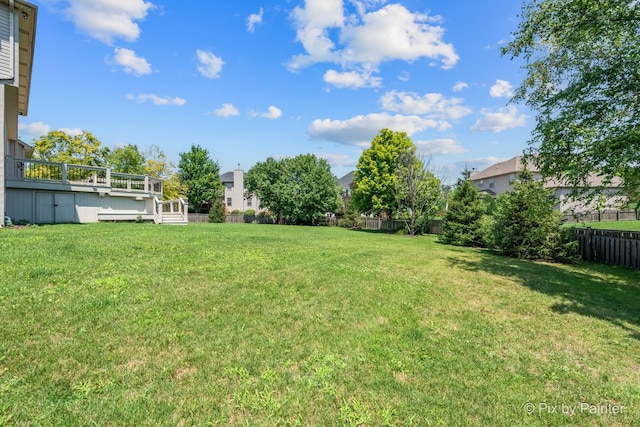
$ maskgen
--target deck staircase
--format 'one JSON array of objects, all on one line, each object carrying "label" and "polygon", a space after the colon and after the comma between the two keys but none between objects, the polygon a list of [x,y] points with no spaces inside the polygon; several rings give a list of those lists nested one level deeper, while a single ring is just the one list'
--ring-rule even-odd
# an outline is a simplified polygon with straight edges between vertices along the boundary
[{"label": "deck staircase", "polygon": [[188,225],[188,205],[186,201],[181,198],[177,200],[162,201],[155,197],[154,198],[154,220],[157,224],[172,225]]}]

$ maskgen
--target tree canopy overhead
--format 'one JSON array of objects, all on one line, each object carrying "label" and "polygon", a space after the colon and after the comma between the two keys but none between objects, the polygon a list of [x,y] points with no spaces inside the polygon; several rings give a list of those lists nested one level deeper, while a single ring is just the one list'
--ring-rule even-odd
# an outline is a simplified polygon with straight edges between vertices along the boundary
[{"label": "tree canopy overhead", "polygon": [[502,50],[503,54],[526,59],[526,76],[516,93],[513,101],[524,102],[537,112],[537,123],[531,142],[531,150],[543,175],[556,177],[578,187],[586,187],[589,173],[597,173],[610,180],[616,176],[622,178],[628,194],[636,200],[640,187],[640,41],[640,3],[634,0],[533,0],[523,6],[520,23],[512,41]]}]

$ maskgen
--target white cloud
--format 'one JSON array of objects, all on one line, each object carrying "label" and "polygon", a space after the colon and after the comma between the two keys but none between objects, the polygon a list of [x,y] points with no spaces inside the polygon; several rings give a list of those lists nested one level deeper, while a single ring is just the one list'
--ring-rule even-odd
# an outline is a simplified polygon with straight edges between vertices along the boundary
[{"label": "white cloud", "polygon": [[321,119],[317,119],[313,121],[308,130],[310,137],[314,139],[332,141],[347,145],[354,145],[364,147],[369,145],[380,129],[387,128],[397,131],[405,131],[409,136],[426,129],[437,128],[442,124],[435,120],[427,119],[413,115],[409,116],[401,115],[390,115],[386,113],[377,114],[361,115],[343,121],[339,120]]},{"label": "white cloud", "polygon": [[469,87],[469,85],[465,82],[459,81],[455,83],[455,84],[453,87],[453,91],[455,92],[459,92]]},{"label": "white cloud", "polygon": [[397,78],[402,81],[405,82],[409,81],[410,79],[410,75],[408,72],[404,71],[400,73]]},{"label": "white cloud", "polygon": [[512,85],[507,81],[498,79],[494,85],[490,89],[490,93],[491,97],[498,98],[511,98],[514,94]]},{"label": "white cloud", "polygon": [[82,135],[83,131],[82,129],[78,128],[61,128],[56,130],[61,131],[72,137]]},{"label": "white cloud", "polygon": [[166,105],[183,106],[186,102],[185,98],[173,97],[175,98],[167,97],[161,97],[154,94],[140,94],[138,95],[128,94],[127,99],[136,101],[140,103],[143,103],[147,101],[151,101],[154,105],[158,105],[162,106]]},{"label": "white cloud", "polygon": [[323,75],[323,80],[328,83],[340,88],[352,88],[375,87],[381,87],[382,79],[378,77],[372,77],[370,73],[367,72],[359,73],[355,71],[347,72],[340,72],[333,70],[329,70]]},{"label": "white cloud", "polygon": [[126,73],[137,75],[139,76],[149,74],[152,72],[151,66],[145,58],[136,56],[135,52],[132,50],[124,48],[116,48],[114,51],[114,60],[116,64],[121,66]]},{"label": "white cloud", "polygon": [[343,7],[343,0],[306,0],[304,8],[298,7],[294,8],[292,15],[296,25],[297,33],[297,40],[301,42],[307,54],[298,55],[293,57],[289,65],[290,70],[294,71],[317,62],[339,62],[339,56],[333,52],[335,46],[328,33],[331,28],[338,28],[342,26],[344,22]]},{"label": "white cloud", "polygon": [[239,112],[236,107],[231,104],[227,103],[224,103],[222,107],[214,110],[214,114],[218,116],[223,117],[238,116]]},{"label": "white cloud", "polygon": [[427,93],[421,96],[411,92],[406,92],[390,91],[381,96],[380,101],[383,108],[389,111],[397,112],[407,114],[428,115],[433,118],[452,119],[458,119],[467,115],[471,114],[472,110],[468,107],[462,105],[463,98],[453,98],[447,99],[442,94],[436,93]]},{"label": "white cloud", "polygon": [[261,23],[262,22],[263,14],[263,8],[260,8],[260,10],[258,14],[251,14],[247,20],[247,31],[252,32],[254,32],[255,28],[256,25]]},{"label": "white cloud", "polygon": [[27,124],[19,124],[18,127],[19,132],[32,138],[38,138],[47,134],[50,132],[50,126],[42,122],[35,122]]},{"label": "white cloud", "polygon": [[517,107],[510,106],[512,107],[502,108],[495,112],[488,110],[482,110],[483,117],[477,121],[471,128],[472,131],[488,132],[492,132],[496,133],[501,132],[507,129],[524,126],[526,125],[526,116],[518,113]]},{"label": "white cloud", "polygon": [[358,158],[354,158],[348,155],[342,154],[319,153],[314,154],[319,158],[325,159],[331,166],[338,167],[356,167]]},{"label": "white cloud", "polygon": [[469,151],[461,145],[454,139],[444,138],[446,139],[439,139],[424,141],[416,141],[415,144],[419,153],[427,156],[438,155],[444,155],[459,154]]},{"label": "white cloud", "polygon": [[[385,2],[375,0],[355,2],[359,15],[345,18],[343,0],[306,0],[304,8],[296,7],[292,15],[297,28],[297,40],[302,43],[305,53],[293,57],[288,65],[292,72],[315,63],[327,62],[341,64],[347,71],[355,67],[375,71],[382,62],[400,60],[411,62],[424,57],[441,64],[442,68],[452,68],[459,59],[453,45],[443,42],[444,28],[434,24],[438,18],[419,13],[412,13],[401,4],[392,4],[371,12],[367,11]],[[333,40],[330,34],[336,29]]]},{"label": "white cloud", "polygon": [[261,113],[251,112],[251,116],[255,117],[259,117],[266,118],[272,120],[279,119],[282,115],[282,111],[278,108],[274,106],[269,106],[268,111],[269,112]]},{"label": "white cloud", "polygon": [[198,65],[197,70],[205,77],[214,79],[219,78],[224,64],[224,61],[213,53],[200,50],[197,50],[197,55],[200,65]]},{"label": "white cloud", "polygon": [[444,28],[430,24],[432,20],[425,14],[413,13],[400,4],[391,4],[377,11],[362,16],[362,25],[347,26],[343,30],[341,36],[347,46],[343,53],[343,59],[352,62],[358,62],[376,64],[386,61],[397,60],[414,61],[421,58],[426,58],[442,61],[442,68],[452,68],[460,60],[453,46],[443,42]]},{"label": "white cloud", "polygon": [[109,45],[116,39],[121,38],[128,41],[136,41],[140,34],[140,29],[136,21],[144,20],[149,10],[153,8],[153,4],[144,0],[68,0],[69,7],[63,11],[75,24],[80,31]]}]

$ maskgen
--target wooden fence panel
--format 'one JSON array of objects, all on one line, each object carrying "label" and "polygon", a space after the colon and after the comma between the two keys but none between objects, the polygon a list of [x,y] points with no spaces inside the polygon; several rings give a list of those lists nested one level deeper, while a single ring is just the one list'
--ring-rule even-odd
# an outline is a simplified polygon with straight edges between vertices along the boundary
[{"label": "wooden fence panel", "polygon": [[640,232],[617,231],[611,230],[596,230],[589,228],[582,229],[578,228],[576,231],[576,236],[578,243],[578,247],[577,251],[581,258],[587,261],[619,266],[635,269],[640,269]]},{"label": "wooden fence panel", "polygon": [[625,211],[598,211],[586,213],[572,214],[564,214],[564,221],[568,223],[583,222],[619,221],[634,220],[640,220],[640,211],[627,210]]}]

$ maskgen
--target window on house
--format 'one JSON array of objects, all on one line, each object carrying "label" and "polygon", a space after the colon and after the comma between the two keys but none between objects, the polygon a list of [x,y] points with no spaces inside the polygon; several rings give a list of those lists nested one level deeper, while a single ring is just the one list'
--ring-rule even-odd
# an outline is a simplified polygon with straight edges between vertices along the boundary
[{"label": "window on house", "polygon": [[233,189],[233,183],[225,183],[226,188],[229,189]]},{"label": "window on house", "polygon": [[248,207],[252,207],[252,197],[249,197],[247,200],[247,205]]},{"label": "window on house", "polygon": [[515,174],[513,173],[512,172],[509,176],[509,184],[512,185],[515,181]]},{"label": "window on house", "polygon": [[494,188],[494,179],[492,178],[490,179],[489,180],[489,188]]},{"label": "window on house", "polygon": [[232,198],[227,198],[227,206],[230,207],[232,206]]}]

